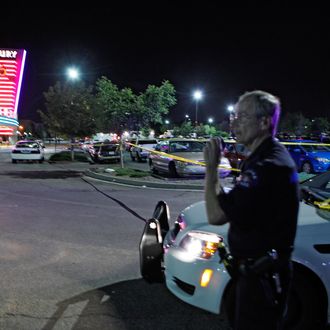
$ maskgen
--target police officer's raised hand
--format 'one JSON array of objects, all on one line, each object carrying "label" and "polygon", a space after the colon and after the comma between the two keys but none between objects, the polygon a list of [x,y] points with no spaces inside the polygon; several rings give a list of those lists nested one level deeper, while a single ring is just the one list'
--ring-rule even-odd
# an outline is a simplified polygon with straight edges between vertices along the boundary
[{"label": "police officer's raised hand", "polygon": [[217,137],[214,137],[209,140],[204,148],[204,159],[206,164],[207,170],[213,170],[217,169],[219,164],[221,160],[222,146],[221,139]]}]

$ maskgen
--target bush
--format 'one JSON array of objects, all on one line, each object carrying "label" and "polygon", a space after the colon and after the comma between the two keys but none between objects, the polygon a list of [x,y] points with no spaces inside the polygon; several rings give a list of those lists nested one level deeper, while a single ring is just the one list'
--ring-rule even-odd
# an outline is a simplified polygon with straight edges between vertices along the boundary
[{"label": "bush", "polygon": [[[70,161],[72,160],[71,155],[71,151],[61,151],[50,156],[49,160],[52,161]],[[83,162],[89,162],[90,160],[89,156],[85,153],[78,152],[80,153],[75,152],[74,155],[74,161]]]}]

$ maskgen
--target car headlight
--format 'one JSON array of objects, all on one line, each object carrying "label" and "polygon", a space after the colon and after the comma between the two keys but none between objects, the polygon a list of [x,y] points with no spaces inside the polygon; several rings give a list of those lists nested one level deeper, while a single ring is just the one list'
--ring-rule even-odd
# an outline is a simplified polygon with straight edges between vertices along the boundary
[{"label": "car headlight", "polygon": [[209,259],[215,254],[219,247],[220,243],[224,242],[221,236],[215,234],[199,231],[192,231],[187,233],[187,235],[182,239],[180,243],[180,247],[186,250],[190,254],[196,257],[204,259]]},{"label": "car headlight", "polygon": [[326,163],[330,162],[330,159],[321,157],[316,157],[315,159],[320,162]]}]

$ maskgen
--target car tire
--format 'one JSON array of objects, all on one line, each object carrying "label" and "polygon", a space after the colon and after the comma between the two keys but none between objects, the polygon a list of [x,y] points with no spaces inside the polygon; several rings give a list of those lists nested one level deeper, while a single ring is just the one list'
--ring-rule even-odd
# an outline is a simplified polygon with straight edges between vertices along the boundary
[{"label": "car tire", "polygon": [[325,329],[326,317],[326,311],[324,311],[324,302],[322,298],[322,293],[315,280],[305,272],[295,268],[291,291],[288,304],[288,311],[284,329],[296,330],[315,329]]},{"label": "car tire", "polygon": [[309,162],[304,162],[301,167],[302,172],[304,172],[308,174],[314,173],[313,172],[313,167],[311,163]]},{"label": "car tire", "polygon": [[12,159],[12,163],[16,164],[17,162],[17,160],[16,159]]},{"label": "car tire", "polygon": [[172,162],[169,165],[169,176],[172,178],[174,178],[178,176],[175,164],[176,163]]}]

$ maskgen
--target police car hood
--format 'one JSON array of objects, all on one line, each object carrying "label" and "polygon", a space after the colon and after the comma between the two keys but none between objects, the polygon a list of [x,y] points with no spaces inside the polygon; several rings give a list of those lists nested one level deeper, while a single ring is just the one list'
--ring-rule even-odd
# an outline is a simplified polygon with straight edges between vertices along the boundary
[{"label": "police car hood", "polygon": [[[298,227],[297,231],[300,237],[305,236],[319,237],[319,241],[330,242],[330,212],[324,210],[318,209],[313,206],[307,205],[303,202],[300,203],[298,222]],[[229,226],[228,224],[217,226],[208,224],[205,206],[205,201],[200,201],[189,206],[181,212],[181,216],[184,220],[188,229],[193,230],[201,230],[216,233],[226,237]],[[266,214],[265,219],[266,221],[267,216]]]},{"label": "police car hood", "polygon": [[208,224],[205,206],[205,201],[201,201],[191,205],[184,209],[181,213],[181,218],[185,221],[187,229],[194,230],[198,230],[215,233],[219,234],[226,237],[228,232],[229,224],[226,224],[221,226],[217,226]]}]

